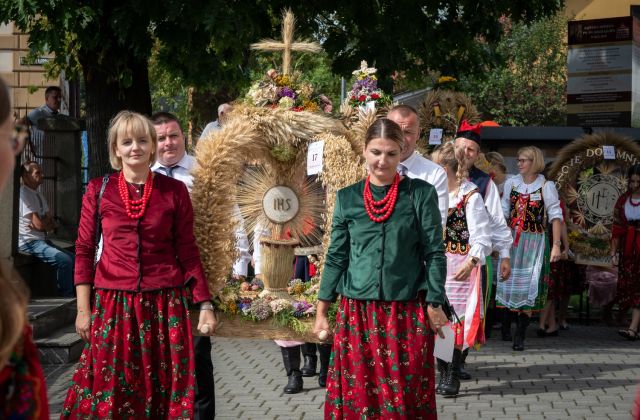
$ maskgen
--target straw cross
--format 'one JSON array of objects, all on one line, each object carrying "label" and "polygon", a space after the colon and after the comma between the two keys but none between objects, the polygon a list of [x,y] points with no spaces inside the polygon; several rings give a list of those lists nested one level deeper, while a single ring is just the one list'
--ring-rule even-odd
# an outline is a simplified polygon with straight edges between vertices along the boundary
[{"label": "straw cross", "polygon": [[286,9],[283,14],[282,36],[283,40],[282,42],[271,39],[263,40],[257,43],[251,44],[251,49],[265,51],[283,51],[283,66],[282,70],[283,74],[290,74],[291,64],[291,55],[292,51],[307,52],[316,53],[321,51],[321,46],[317,43],[304,41],[294,42],[294,36],[295,18],[290,9]]}]

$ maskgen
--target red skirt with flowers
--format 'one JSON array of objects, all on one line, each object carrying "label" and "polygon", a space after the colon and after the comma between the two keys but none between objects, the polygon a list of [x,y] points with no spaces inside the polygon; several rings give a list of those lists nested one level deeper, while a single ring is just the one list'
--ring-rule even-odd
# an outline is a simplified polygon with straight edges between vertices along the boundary
[{"label": "red skirt with flowers", "polygon": [[86,345],[72,380],[62,411],[61,419],[112,418],[188,419],[193,417],[193,408],[195,387],[193,347],[191,329],[187,306],[187,290],[175,288],[149,292],[134,292],[110,290],[97,290],[92,314],[91,343]]},{"label": "red skirt with flowers", "polygon": [[325,419],[437,419],[435,403],[433,357],[434,336],[429,327],[426,305],[423,301],[396,302],[364,301],[342,298],[336,320],[335,334],[327,384],[327,394],[324,410]]}]

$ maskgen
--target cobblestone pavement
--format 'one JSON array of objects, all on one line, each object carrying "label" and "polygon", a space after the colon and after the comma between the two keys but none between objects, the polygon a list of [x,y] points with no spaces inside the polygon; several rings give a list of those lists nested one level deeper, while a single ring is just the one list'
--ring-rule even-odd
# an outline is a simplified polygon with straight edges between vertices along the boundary
[{"label": "cobblestone pavement", "polygon": [[[533,326],[529,328],[525,352],[513,352],[509,344],[493,338],[478,352],[472,352],[467,361],[472,380],[463,382],[462,393],[455,399],[437,398],[439,419],[629,419],[640,379],[640,341],[628,342],[618,336],[615,329],[605,327],[573,326],[558,337],[536,338]],[[317,378],[305,378],[305,391],[296,395],[286,395],[281,392],[286,380],[279,348],[272,341],[214,338],[213,356],[216,382],[217,419],[321,419],[325,391],[317,386]],[[74,367],[69,365],[45,367],[53,419],[57,417]]]}]

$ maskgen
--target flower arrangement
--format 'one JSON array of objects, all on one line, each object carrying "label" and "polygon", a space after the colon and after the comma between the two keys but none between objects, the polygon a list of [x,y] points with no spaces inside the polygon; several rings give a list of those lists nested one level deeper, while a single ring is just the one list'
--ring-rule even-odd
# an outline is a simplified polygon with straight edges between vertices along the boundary
[{"label": "flower arrangement", "polygon": [[246,95],[246,101],[251,105],[261,107],[270,107],[274,108],[278,107],[298,112],[303,111],[316,112],[321,110],[325,112],[331,112],[331,101],[324,95],[318,95],[314,93],[314,89],[311,84],[301,81],[299,72],[290,75],[286,74],[280,74],[274,69],[270,69],[263,78],[252,85]]},{"label": "flower arrangement", "polygon": [[387,106],[392,102],[391,98],[378,88],[377,83],[376,68],[368,67],[367,61],[362,60],[360,68],[352,72],[355,78],[352,87],[347,96],[347,101],[349,105],[355,108],[361,106],[365,106],[368,102],[375,101],[378,107]]},{"label": "flower arrangement", "polygon": [[[237,316],[243,319],[255,322],[265,321],[271,318],[277,326],[290,328],[295,332],[303,334],[308,332],[312,327],[311,319],[315,316],[320,280],[317,276],[306,282],[302,282],[299,278],[290,281],[287,289],[291,299],[285,299],[270,294],[259,280],[255,280],[250,284],[240,282],[234,279],[229,279],[215,302],[216,309],[224,313]],[[329,311],[329,319],[333,324],[337,310],[337,303],[333,303]]]}]

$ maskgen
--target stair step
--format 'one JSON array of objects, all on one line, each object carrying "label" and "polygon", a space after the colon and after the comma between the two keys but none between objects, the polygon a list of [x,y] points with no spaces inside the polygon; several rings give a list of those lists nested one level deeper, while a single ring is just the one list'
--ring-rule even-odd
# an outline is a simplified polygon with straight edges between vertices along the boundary
[{"label": "stair step", "polygon": [[53,331],[57,330],[65,326],[74,325],[76,314],[76,298],[40,298],[32,299],[29,303],[28,310],[29,320],[33,327],[33,335],[35,340],[45,337]]},{"label": "stair step", "polygon": [[85,344],[76,332],[74,325],[69,325],[55,331],[47,337],[36,339],[35,343],[38,348],[41,364],[66,364],[75,362],[79,359]]}]

